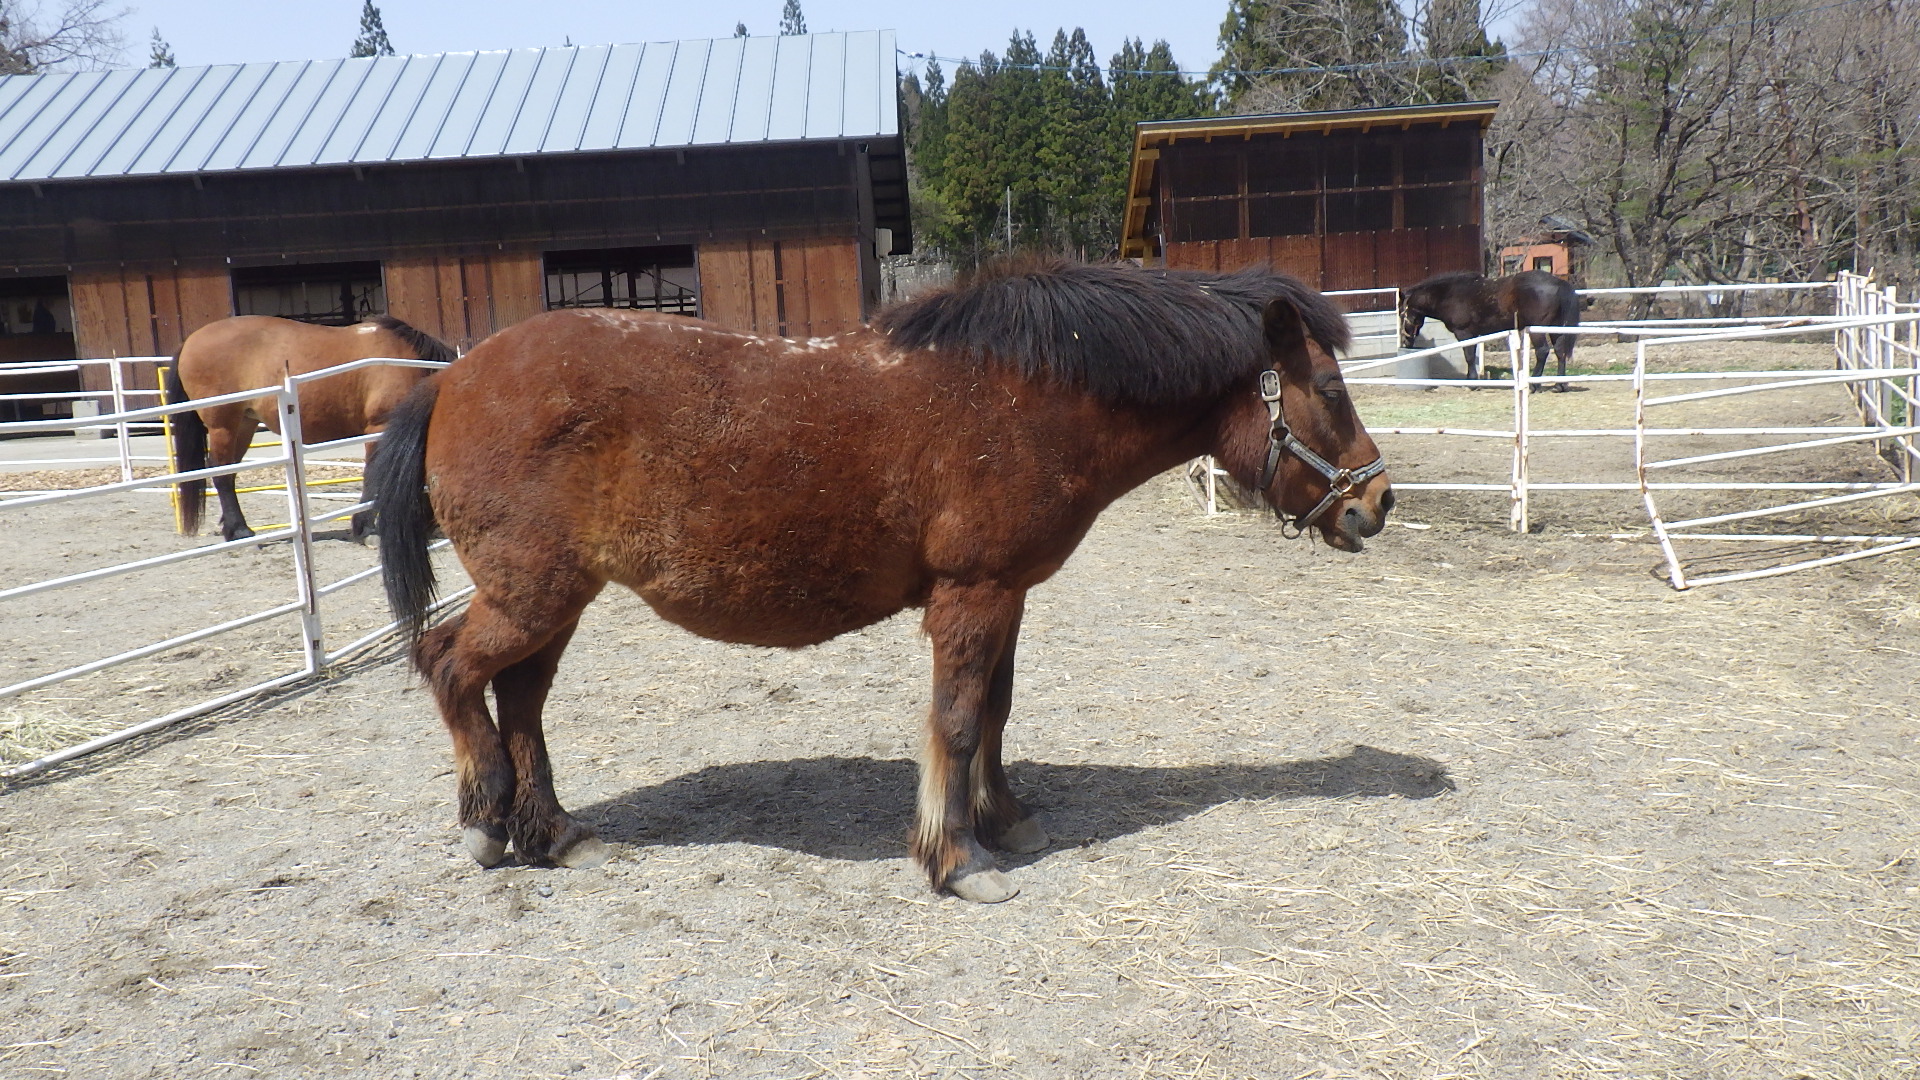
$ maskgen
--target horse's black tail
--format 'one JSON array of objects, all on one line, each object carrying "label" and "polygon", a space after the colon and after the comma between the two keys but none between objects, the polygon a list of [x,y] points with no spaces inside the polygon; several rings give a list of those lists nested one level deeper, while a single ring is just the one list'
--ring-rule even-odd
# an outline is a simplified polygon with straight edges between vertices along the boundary
[{"label": "horse's black tail", "polygon": [[[196,410],[185,410],[171,415],[168,421],[175,471],[186,472],[207,468],[208,460],[208,429]],[[185,535],[191,536],[199,533],[205,497],[206,478],[178,482],[177,489],[180,512],[180,530]],[[176,356],[165,377],[163,401],[167,404],[176,404],[191,400],[178,374],[178,360]]]},{"label": "horse's black tail", "polygon": [[420,382],[391,415],[366,473],[365,498],[374,504],[385,587],[391,609],[401,624],[410,646],[418,645],[438,589],[428,547],[437,524],[426,487],[425,462],[428,431],[437,399],[438,380],[431,377]]}]

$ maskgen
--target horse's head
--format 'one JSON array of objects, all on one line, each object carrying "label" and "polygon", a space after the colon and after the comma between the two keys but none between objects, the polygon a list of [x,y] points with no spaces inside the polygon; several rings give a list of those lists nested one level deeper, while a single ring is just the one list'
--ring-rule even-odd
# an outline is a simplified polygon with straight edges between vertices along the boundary
[{"label": "horse's head", "polygon": [[1259,492],[1280,516],[1300,529],[1317,528],[1328,545],[1345,551],[1360,551],[1364,539],[1379,533],[1395,501],[1379,450],[1357,416],[1333,353],[1309,333],[1302,313],[1289,298],[1276,298],[1267,303],[1262,321],[1271,367],[1261,372],[1257,398],[1244,399],[1231,410],[1236,421],[1222,442],[1222,459],[1236,476]]},{"label": "horse's head", "polygon": [[1405,349],[1414,347],[1416,338],[1430,314],[1422,303],[1416,301],[1416,294],[1412,291],[1402,292],[1398,311],[1401,348]]}]

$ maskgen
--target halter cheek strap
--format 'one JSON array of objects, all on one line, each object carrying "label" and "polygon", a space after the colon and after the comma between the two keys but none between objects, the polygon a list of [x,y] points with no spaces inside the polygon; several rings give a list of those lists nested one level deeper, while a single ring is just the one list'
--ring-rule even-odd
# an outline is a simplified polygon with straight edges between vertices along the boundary
[{"label": "halter cheek strap", "polygon": [[[1303,534],[1335,503],[1352,492],[1353,488],[1385,471],[1384,457],[1380,456],[1358,469],[1338,468],[1310,449],[1293,434],[1284,420],[1282,406],[1282,382],[1278,372],[1268,368],[1260,373],[1260,393],[1269,413],[1270,423],[1268,449],[1256,490],[1264,494],[1275,477],[1282,452],[1288,452],[1323,476],[1329,484],[1329,492],[1314,508],[1294,520],[1289,538]],[[1284,534],[1288,523],[1281,513]]]}]

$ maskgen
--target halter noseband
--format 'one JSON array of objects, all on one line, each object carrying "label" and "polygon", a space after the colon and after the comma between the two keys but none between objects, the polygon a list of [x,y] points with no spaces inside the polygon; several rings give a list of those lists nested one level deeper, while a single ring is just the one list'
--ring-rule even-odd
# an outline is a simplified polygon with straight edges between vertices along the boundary
[{"label": "halter noseband", "polygon": [[1284,514],[1275,503],[1276,514],[1281,517],[1283,535],[1293,538],[1303,534],[1339,499],[1350,494],[1354,487],[1385,471],[1384,456],[1378,456],[1371,462],[1357,469],[1338,468],[1302,443],[1291,431],[1284,419],[1282,407],[1282,381],[1277,371],[1268,368],[1260,373],[1260,393],[1269,413],[1270,423],[1268,449],[1256,490],[1264,495],[1275,476],[1282,451],[1288,452],[1323,476],[1329,483],[1329,493],[1311,510],[1290,523],[1294,531],[1289,535]]}]

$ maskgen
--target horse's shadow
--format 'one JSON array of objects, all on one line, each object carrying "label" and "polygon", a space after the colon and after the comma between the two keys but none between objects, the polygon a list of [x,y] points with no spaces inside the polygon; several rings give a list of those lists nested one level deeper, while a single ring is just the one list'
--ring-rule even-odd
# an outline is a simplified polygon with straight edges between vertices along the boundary
[{"label": "horse's shadow", "polygon": [[[713,766],[575,809],[606,840],[644,846],[673,846],[741,842],[855,861],[904,856],[916,781],[912,761],[822,757]],[[1246,799],[1331,799],[1354,796],[1428,798],[1455,788],[1440,762],[1362,745],[1336,758],[1266,764],[1216,764],[1172,767],[1015,762],[1008,769],[1016,793],[1036,811],[1059,847],[1100,842],[1185,818],[1227,802]],[[1017,865],[1045,855],[1007,859]]]}]

